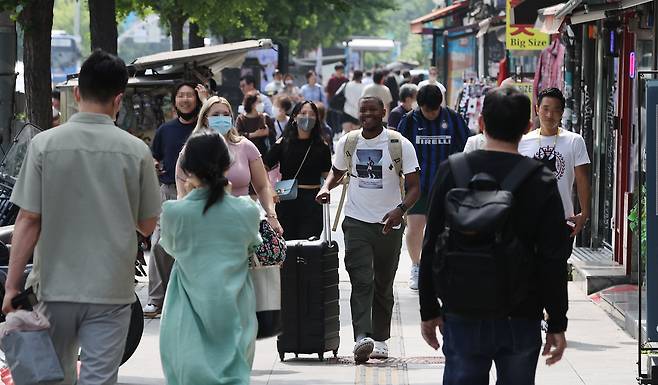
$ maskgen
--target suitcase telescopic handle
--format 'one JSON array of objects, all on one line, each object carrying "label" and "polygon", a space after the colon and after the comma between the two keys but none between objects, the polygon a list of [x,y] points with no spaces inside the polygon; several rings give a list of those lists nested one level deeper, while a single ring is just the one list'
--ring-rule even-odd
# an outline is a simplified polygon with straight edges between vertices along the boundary
[{"label": "suitcase telescopic handle", "polygon": [[332,242],[332,237],[331,233],[332,231],[331,227],[330,208],[329,200],[325,198],[322,203],[323,209],[323,241],[330,243]]}]

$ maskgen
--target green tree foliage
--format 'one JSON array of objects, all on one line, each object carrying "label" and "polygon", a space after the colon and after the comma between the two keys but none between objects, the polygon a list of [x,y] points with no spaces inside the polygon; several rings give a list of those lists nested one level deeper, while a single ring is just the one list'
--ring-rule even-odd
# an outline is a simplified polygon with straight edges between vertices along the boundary
[{"label": "green tree foliage", "polygon": [[80,12],[80,31],[81,39],[79,48],[83,57],[89,56],[90,50],[90,22],[88,6],[88,1],[84,0],[55,0],[53,14],[53,30],[62,30],[71,35],[75,34],[74,30],[76,9],[78,5],[81,7]]},{"label": "green tree foliage", "polygon": [[341,42],[353,35],[370,35],[382,28],[385,22],[382,18],[383,11],[395,9],[395,0],[363,0],[358,2],[343,0],[312,1],[306,0],[272,0],[267,3],[264,15],[266,22],[266,28],[261,31],[265,36],[289,43],[292,54],[314,48],[319,44],[326,46],[332,46]]},{"label": "green tree foliage", "polygon": [[435,7],[434,2],[425,0],[396,0],[396,10],[386,10],[382,16],[386,21],[386,31],[392,35],[395,40],[401,42],[402,46],[402,51],[400,57],[401,60],[415,60],[422,64],[429,65],[429,52],[425,52],[422,47],[422,36],[410,33],[410,21],[411,21],[432,11]]}]

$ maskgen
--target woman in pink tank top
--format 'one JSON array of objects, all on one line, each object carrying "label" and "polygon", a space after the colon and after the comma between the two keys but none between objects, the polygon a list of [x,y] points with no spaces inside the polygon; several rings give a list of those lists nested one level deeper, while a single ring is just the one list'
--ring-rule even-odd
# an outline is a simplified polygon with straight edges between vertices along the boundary
[{"label": "woman in pink tank top", "polygon": [[[233,158],[233,162],[226,175],[231,185],[231,193],[235,196],[249,195],[249,186],[252,185],[260,203],[266,213],[266,218],[268,222],[277,233],[282,234],[283,230],[276,215],[273,191],[259,151],[251,141],[239,135],[235,128],[231,105],[225,98],[214,96],[207,99],[200,110],[197,125],[191,136],[207,130],[219,132],[224,137],[229,145],[229,149]],[[185,185],[186,175],[177,163],[176,172],[176,183],[179,200],[187,194]]]}]

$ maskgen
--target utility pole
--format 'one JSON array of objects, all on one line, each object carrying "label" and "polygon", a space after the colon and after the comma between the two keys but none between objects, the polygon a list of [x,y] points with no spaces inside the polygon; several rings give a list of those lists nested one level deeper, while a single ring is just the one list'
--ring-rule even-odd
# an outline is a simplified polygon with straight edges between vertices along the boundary
[{"label": "utility pole", "polygon": [[15,23],[10,16],[10,12],[0,13],[0,144],[5,145],[11,143],[14,104],[13,106],[16,78],[15,70],[17,53],[16,50],[16,28]]}]

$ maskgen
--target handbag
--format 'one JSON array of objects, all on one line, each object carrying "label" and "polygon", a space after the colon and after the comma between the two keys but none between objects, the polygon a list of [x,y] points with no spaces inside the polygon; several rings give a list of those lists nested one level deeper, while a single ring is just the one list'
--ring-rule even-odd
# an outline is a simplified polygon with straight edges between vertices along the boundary
[{"label": "handbag", "polygon": [[[259,232],[263,242],[253,251],[260,264],[265,266],[276,265],[280,265],[285,260],[287,247],[284,238],[274,231],[274,230],[267,220],[261,220],[259,228]],[[250,267],[254,266],[253,265],[250,259]]]},{"label": "handbag", "polygon": [[307,158],[311,148],[312,144],[310,144],[302,161],[293,179],[283,180],[276,183],[275,187],[275,191],[281,201],[291,200],[295,200],[297,198],[298,190],[298,186],[297,177],[301,169]]},{"label": "handbag", "polygon": [[248,269],[253,283],[256,300],[256,315],[258,322],[258,326],[257,339],[267,338],[275,336],[281,333],[282,328],[281,313],[281,278],[279,265],[263,266],[253,253],[250,259],[253,266]]}]

